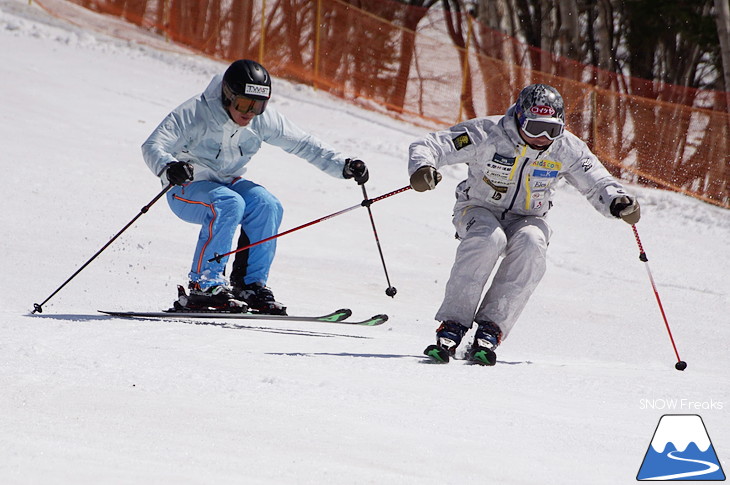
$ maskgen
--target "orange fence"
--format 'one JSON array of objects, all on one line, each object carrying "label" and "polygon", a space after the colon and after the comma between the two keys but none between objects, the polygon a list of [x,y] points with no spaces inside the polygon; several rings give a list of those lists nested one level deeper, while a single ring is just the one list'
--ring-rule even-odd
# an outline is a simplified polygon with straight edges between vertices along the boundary
[{"label": "orange fence", "polygon": [[[117,16],[213,58],[229,61],[240,58],[256,59],[277,76],[312,85],[363,106],[434,130],[471,117],[504,113],[524,85],[541,81],[555,86],[565,97],[568,128],[586,141],[614,174],[625,180],[678,191],[722,207],[730,208],[729,168],[730,138],[730,115],[727,110],[730,93],[685,88],[617,75],[545,53],[483,26],[467,15],[409,6],[389,0],[71,0],[88,9]],[[36,0],[49,11],[53,11],[53,1]],[[453,36],[448,34],[447,25],[451,25]]]}]

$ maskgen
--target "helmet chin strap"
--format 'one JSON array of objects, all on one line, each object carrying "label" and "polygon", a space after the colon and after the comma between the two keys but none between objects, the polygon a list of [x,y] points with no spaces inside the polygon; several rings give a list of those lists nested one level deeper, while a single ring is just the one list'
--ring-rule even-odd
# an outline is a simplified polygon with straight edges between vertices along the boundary
[{"label": "helmet chin strap", "polygon": [[222,88],[221,90],[221,102],[224,110],[228,117],[233,121],[235,121],[232,116],[229,110],[229,106],[233,103],[232,102],[226,95],[226,94]]}]

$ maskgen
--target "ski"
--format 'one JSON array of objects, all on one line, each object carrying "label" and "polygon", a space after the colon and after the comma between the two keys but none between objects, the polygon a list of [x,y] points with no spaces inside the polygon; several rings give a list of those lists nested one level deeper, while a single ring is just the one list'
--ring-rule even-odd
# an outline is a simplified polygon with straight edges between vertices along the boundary
[{"label": "ski", "polygon": [[290,321],[315,322],[322,322],[364,326],[378,326],[388,321],[388,316],[384,314],[375,315],[370,318],[359,321],[345,320],[353,314],[350,309],[341,309],[322,316],[273,315],[258,313],[235,312],[225,311],[196,311],[192,312],[173,310],[154,312],[110,311],[99,310],[99,312],[112,316],[134,318],[173,319],[181,318],[186,319],[240,319]]},{"label": "ski", "polygon": [[[478,347],[476,348],[470,348],[467,353],[465,359],[468,363],[486,366],[493,366],[497,363],[497,358],[494,351],[485,347]],[[434,344],[427,346],[423,353],[423,354],[430,358],[429,362],[433,362],[443,364],[448,363],[452,359],[456,360],[456,358],[450,355],[448,351]]]},{"label": "ski", "polygon": [[494,351],[488,348],[484,347],[474,347],[469,350],[467,354],[467,358],[470,362],[481,365],[488,366],[494,366],[497,361],[497,357]]},{"label": "ski", "polygon": [[440,347],[434,344],[432,344],[425,349],[423,353],[433,361],[439,363],[448,363],[450,359],[449,353],[447,350]]}]

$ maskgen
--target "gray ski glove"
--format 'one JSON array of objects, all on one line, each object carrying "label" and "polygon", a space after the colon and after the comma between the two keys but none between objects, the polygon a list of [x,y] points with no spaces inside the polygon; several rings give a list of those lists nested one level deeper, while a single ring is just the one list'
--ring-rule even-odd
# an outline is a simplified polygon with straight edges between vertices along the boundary
[{"label": "gray ski glove", "polygon": [[168,164],[166,170],[166,175],[169,182],[173,185],[182,185],[193,180],[193,174],[194,170],[192,164],[186,162],[176,161]]},{"label": "gray ski glove", "polygon": [[422,192],[434,189],[437,184],[442,180],[442,175],[431,166],[422,166],[413,173],[410,178],[410,184],[412,188],[418,192]]},{"label": "gray ski glove", "polygon": [[631,225],[636,224],[640,218],[640,207],[637,199],[626,196],[621,196],[616,198],[611,202],[610,209],[610,213],[615,217],[623,219],[626,222]]}]

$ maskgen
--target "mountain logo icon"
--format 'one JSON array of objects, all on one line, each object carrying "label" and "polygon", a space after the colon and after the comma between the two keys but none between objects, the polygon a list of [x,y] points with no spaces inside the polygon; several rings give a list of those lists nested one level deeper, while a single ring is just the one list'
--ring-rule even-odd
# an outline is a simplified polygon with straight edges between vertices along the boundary
[{"label": "mountain logo icon", "polygon": [[637,476],[637,481],[667,481],[671,480],[724,481],[726,478],[703,421],[699,415],[664,415],[660,419]]}]

